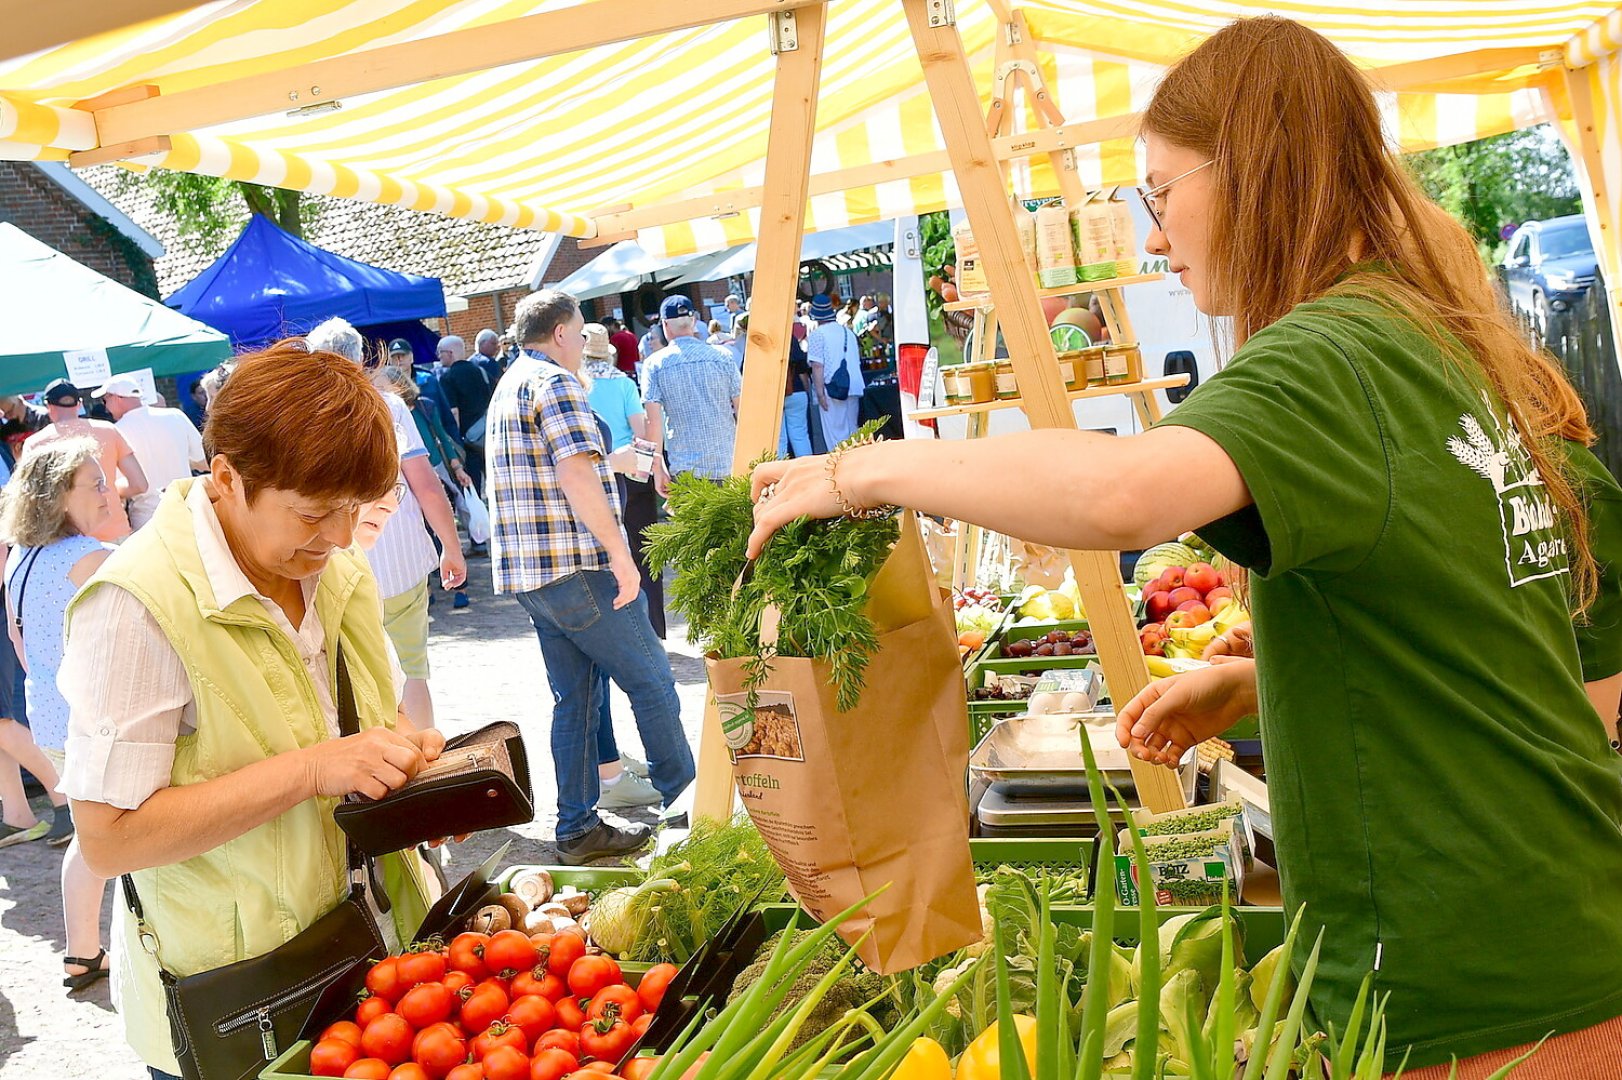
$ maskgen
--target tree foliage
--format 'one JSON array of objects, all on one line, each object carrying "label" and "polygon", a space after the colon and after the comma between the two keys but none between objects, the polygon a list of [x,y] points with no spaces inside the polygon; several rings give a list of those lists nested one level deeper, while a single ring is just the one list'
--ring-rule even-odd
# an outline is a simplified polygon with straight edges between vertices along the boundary
[{"label": "tree foliage", "polygon": [[147,189],[158,208],[176,220],[181,237],[209,248],[221,247],[245,224],[250,214],[262,214],[293,235],[303,237],[306,226],[313,221],[317,204],[301,192],[197,174],[153,168],[139,173],[119,170],[117,181],[122,188],[139,187]]},{"label": "tree foliage", "polygon": [[1502,255],[1504,227],[1582,211],[1576,177],[1563,143],[1553,129],[1545,125],[1463,144],[1412,154],[1407,158],[1415,176],[1427,194],[1466,226],[1487,258],[1495,262]]}]

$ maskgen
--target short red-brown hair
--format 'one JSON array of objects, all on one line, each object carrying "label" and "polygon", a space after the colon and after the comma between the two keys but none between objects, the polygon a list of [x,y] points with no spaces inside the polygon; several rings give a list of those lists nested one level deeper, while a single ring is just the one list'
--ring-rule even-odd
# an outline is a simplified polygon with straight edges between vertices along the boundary
[{"label": "short red-brown hair", "polygon": [[264,488],[292,491],[306,498],[373,500],[387,494],[398,481],[401,460],[389,407],[358,364],[336,354],[309,350],[298,341],[284,341],[264,350],[241,356],[210,407],[203,435],[208,456],[223,455],[243,478],[245,496],[251,500]]}]

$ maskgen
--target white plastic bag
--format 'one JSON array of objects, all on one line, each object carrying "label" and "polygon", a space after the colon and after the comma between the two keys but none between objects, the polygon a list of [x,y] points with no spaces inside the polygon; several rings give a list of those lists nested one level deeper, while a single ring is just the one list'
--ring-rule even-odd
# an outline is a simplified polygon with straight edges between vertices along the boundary
[{"label": "white plastic bag", "polygon": [[486,543],[490,536],[490,521],[486,507],[475,490],[471,487],[462,489],[467,508],[467,526],[470,539],[476,544]]}]

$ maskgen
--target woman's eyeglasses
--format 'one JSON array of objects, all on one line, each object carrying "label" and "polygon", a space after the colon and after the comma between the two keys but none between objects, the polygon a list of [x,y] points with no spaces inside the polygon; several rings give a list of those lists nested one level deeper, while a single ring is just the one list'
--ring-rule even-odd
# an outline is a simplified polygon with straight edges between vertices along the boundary
[{"label": "woman's eyeglasses", "polygon": [[1157,228],[1163,231],[1164,227],[1160,216],[1163,194],[1171,187],[1182,180],[1214,164],[1214,159],[1207,161],[1152,188],[1138,187],[1136,191],[1146,210]]}]

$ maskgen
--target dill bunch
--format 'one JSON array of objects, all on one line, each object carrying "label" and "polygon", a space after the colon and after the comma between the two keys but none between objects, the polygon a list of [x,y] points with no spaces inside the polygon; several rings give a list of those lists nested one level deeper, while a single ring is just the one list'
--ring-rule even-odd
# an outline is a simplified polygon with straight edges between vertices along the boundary
[{"label": "dill bunch", "polygon": [[[895,516],[870,520],[800,518],[781,529],[769,541],[740,584],[753,517],[749,476],[734,476],[718,483],[684,474],[673,481],[669,498],[671,521],[648,529],[647,562],[656,574],[671,566],[677,571],[666,601],[689,620],[689,640],[721,658],[754,658],[746,668],[745,688],[752,693],[764,685],[774,655],[810,658],[828,662],[840,712],[854,708],[862,692],[866,667],[877,646],[877,633],[865,611],[868,587],[900,535]],[[781,613],[776,649],[763,648],[760,638],[761,614],[770,602]],[[878,429],[875,421],[858,432],[858,436]]]}]

